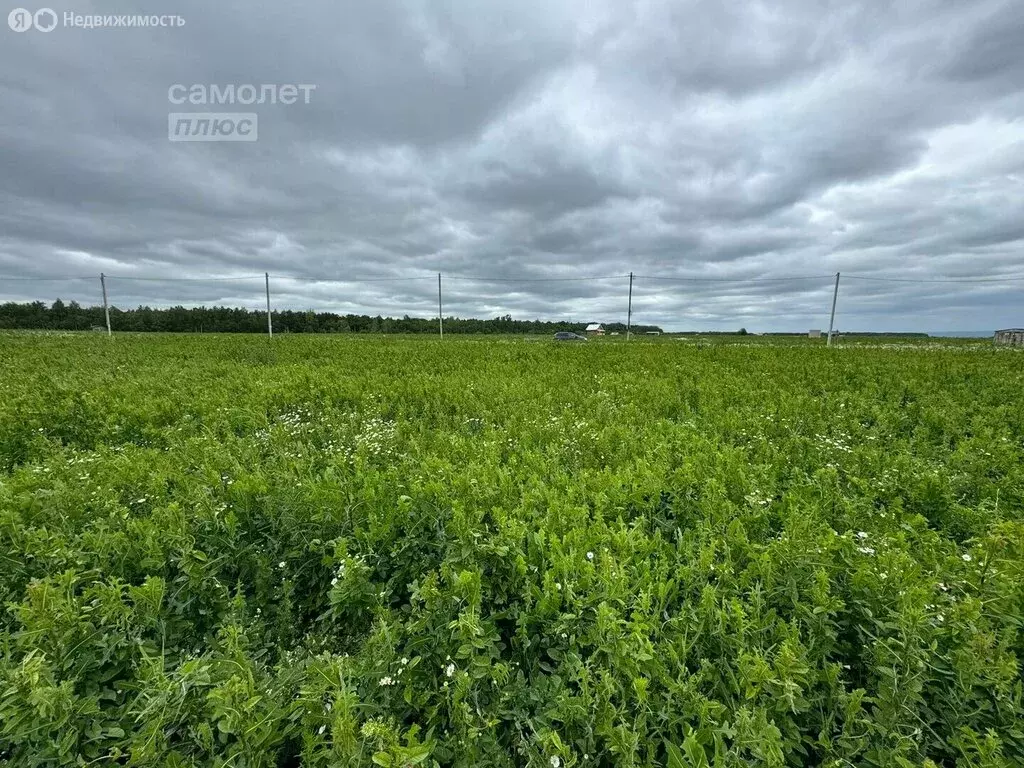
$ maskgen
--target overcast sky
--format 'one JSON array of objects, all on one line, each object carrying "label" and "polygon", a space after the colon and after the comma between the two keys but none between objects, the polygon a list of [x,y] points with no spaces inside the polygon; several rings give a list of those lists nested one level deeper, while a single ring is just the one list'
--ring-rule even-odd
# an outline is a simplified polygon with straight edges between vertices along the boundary
[{"label": "overcast sky", "polygon": [[[274,307],[436,317],[437,272],[444,272],[445,315],[625,321],[628,277],[634,271],[633,319],[675,329],[799,330],[827,326],[834,272],[843,271],[836,326],[851,330],[979,330],[1024,325],[1024,280],[1024,243],[1024,4],[1018,0],[894,2],[707,2],[599,0],[281,2],[123,0],[50,6],[74,14],[178,14],[184,27],[0,31],[0,275],[27,278],[97,275],[174,278],[271,274]],[[116,306],[213,303],[257,307],[263,302],[263,280],[171,282],[111,279],[107,287]],[[170,103],[172,85],[315,84],[309,103],[212,106]],[[258,142],[169,142],[168,112],[257,112]],[[67,281],[0,280],[0,300],[100,300],[98,279]],[[1000,278],[984,283],[896,283],[852,279],[853,275],[915,279]],[[743,282],[791,275],[815,279]]]}]

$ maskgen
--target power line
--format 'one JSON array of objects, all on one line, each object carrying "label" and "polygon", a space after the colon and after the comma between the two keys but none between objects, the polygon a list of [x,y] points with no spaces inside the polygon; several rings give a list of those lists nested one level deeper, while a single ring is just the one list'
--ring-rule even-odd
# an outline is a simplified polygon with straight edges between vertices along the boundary
[{"label": "power line", "polygon": [[374,278],[334,278],[304,277],[281,275],[270,275],[279,279],[304,282],[333,283],[351,283],[374,282],[404,282],[436,279],[436,274],[422,276],[410,277]]},{"label": "power line", "polygon": [[[634,279],[679,282],[741,283],[831,280],[835,273],[824,275],[766,276],[762,277],[717,277],[633,274]],[[907,278],[865,275],[843,272],[842,278],[867,281],[919,284],[994,283],[1024,281],[1024,276],[1014,277],[1009,276],[985,278]],[[629,279],[629,273],[624,274],[569,277],[497,277],[444,275],[444,280],[459,281],[521,283],[578,282]],[[407,282],[436,280],[436,272],[426,275],[411,277],[389,277],[369,278],[353,277],[337,278],[270,275],[277,279],[301,282],[326,283]],[[166,277],[115,275],[107,274],[106,279],[113,280],[166,282],[199,282],[264,280],[265,274],[251,275],[196,277]],[[0,276],[0,281],[41,281],[54,282],[98,279],[99,275],[75,275],[71,276]]]},{"label": "power line", "polygon": [[907,283],[935,284],[966,283],[998,283],[1010,281],[1023,281],[1024,277],[967,278],[943,279],[911,278],[898,278],[892,277],[859,275],[844,272],[841,277],[858,280]]},{"label": "power line", "polygon": [[760,277],[742,278],[738,277],[728,278],[692,277],[648,275],[634,275],[634,279],[642,279],[687,282],[767,282],[813,280],[830,280],[834,278],[834,273],[827,275],[815,275],[780,277]]},{"label": "power line", "polygon": [[224,276],[202,277],[191,278],[187,277],[176,278],[172,277],[123,276],[120,276],[107,274],[105,278],[115,280],[147,281],[162,282],[201,282],[224,281],[246,281],[251,280],[264,279],[264,275],[235,276],[231,277]]},{"label": "power line", "polygon": [[62,281],[85,280],[96,280],[100,276],[95,275],[81,276],[59,277],[37,277],[15,276],[0,276],[0,280],[9,281]]},{"label": "power line", "polygon": [[467,276],[444,276],[446,280],[474,281],[487,282],[507,282],[524,283],[541,282],[545,283],[550,282],[570,282],[604,280],[619,279],[628,279],[629,273],[618,275],[575,277],[526,278],[485,277]]}]

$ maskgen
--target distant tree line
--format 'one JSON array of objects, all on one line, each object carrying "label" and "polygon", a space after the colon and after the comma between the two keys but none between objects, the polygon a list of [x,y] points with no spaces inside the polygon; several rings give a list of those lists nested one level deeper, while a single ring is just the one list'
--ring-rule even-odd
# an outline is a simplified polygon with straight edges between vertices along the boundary
[{"label": "distant tree line", "polygon": [[[841,335],[838,330],[834,330],[834,335],[874,337],[915,338],[929,338],[930,334],[922,332],[878,332],[856,331],[843,331]],[[706,331],[689,330],[676,332],[672,335],[685,336],[721,336],[736,335],[743,336],[750,335],[746,328],[740,328],[739,331]],[[785,337],[806,338],[809,334],[805,331],[781,331],[777,332],[765,332],[758,335],[770,337]],[[822,331],[822,338],[827,337],[827,332]]]},{"label": "distant tree line", "polygon": [[[891,332],[849,331],[843,331],[841,335],[838,330],[834,330],[834,335],[874,337],[923,338],[928,338],[930,334],[922,332],[901,332],[897,331]],[[763,335],[770,336],[790,336],[803,337],[807,336],[807,332],[768,332]],[[827,336],[827,331],[822,331],[822,339]]]},{"label": "distant tree line", "polygon": [[[264,311],[224,307],[174,307],[159,309],[141,306],[136,309],[124,310],[110,307],[112,330],[124,332],[260,333],[267,332],[266,315]],[[412,318],[407,315],[402,318],[322,312],[285,310],[272,313],[274,333],[392,333],[397,334],[438,333],[437,319]],[[59,299],[49,306],[42,302],[0,304],[0,329],[85,330],[95,327],[105,328],[104,310],[101,306],[84,307],[73,301],[66,304]],[[444,317],[444,332],[455,334],[544,334],[565,331],[581,332],[587,324],[561,321],[516,320],[507,315],[486,320]],[[657,325],[633,325],[635,334],[661,330]],[[606,332],[626,332],[625,323],[603,324]]]}]

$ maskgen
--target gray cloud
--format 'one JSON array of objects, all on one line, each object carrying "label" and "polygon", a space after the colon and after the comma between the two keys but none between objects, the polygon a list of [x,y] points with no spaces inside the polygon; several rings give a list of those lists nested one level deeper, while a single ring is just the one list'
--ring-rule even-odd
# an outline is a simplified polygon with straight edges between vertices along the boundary
[{"label": "gray cloud", "polygon": [[[674,328],[802,329],[827,325],[832,273],[919,278],[1022,277],[1024,226],[1024,8],[1012,0],[920,0],[887,10],[868,2],[643,2],[566,0],[496,3],[395,0],[352,6],[316,0],[301,7],[187,0],[170,9],[152,0],[125,5],[80,1],[57,14],[177,13],[187,20],[184,28],[57,29],[50,33],[1,31],[0,73],[0,274],[23,279],[0,282],[0,300],[98,300],[98,279],[38,280],[108,274],[111,297],[119,306],[215,303],[260,307],[263,271],[271,272],[276,307],[429,316],[436,306],[436,272],[445,272],[446,314],[614,320],[625,318],[628,271],[635,272],[634,318]],[[867,330],[979,330],[1022,323],[1024,283],[895,283],[849,279],[841,283],[839,325]],[[174,84],[312,83],[311,103],[224,107],[170,104],[167,89]],[[260,136],[255,143],[173,143],[167,140],[168,111],[258,111]],[[150,281],[131,277],[201,277],[251,275],[244,281]],[[816,280],[743,282],[787,274]]]}]

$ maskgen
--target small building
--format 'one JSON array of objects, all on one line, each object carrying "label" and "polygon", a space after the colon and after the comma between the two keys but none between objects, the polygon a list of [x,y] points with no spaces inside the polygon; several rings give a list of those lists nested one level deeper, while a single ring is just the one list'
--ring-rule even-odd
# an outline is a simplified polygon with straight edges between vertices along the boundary
[{"label": "small building", "polygon": [[820,339],[822,335],[822,331],[819,329],[813,329],[808,331],[808,338],[813,339]]},{"label": "small building", "polygon": [[587,325],[585,331],[588,335],[597,336],[602,336],[605,332],[601,324],[596,323],[592,323]]},{"label": "small building", "polygon": [[647,330],[646,335],[653,335],[658,336],[656,335],[661,335],[661,331],[648,331]]},{"label": "small building", "polygon": [[994,343],[998,345],[1013,346],[1019,346],[1024,347],[1024,328],[1015,328],[1011,329],[1005,329],[996,331],[994,335]]}]

